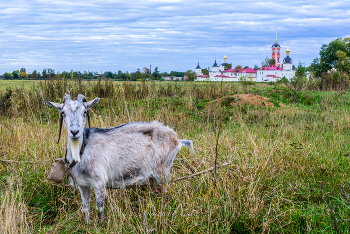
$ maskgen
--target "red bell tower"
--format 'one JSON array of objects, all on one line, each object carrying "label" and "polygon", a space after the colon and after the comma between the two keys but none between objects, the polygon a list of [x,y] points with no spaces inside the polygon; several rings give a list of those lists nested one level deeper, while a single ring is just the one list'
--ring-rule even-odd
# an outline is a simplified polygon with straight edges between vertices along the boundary
[{"label": "red bell tower", "polygon": [[275,60],[275,65],[278,67],[280,67],[281,62],[280,59],[280,46],[277,42],[277,27],[276,29],[276,40],[275,44],[272,45],[272,54],[271,58],[274,58]]}]

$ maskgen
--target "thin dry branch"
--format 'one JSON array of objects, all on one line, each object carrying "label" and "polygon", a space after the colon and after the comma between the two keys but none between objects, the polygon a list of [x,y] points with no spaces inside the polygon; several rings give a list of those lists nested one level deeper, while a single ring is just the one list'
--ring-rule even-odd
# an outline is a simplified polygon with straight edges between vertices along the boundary
[{"label": "thin dry branch", "polygon": [[225,163],[224,163],[215,167],[212,167],[200,172],[187,176],[175,179],[170,181],[169,184],[175,182],[186,179],[192,178],[196,176],[200,175],[213,170],[221,167],[226,166],[232,163],[232,161],[230,161]]}]

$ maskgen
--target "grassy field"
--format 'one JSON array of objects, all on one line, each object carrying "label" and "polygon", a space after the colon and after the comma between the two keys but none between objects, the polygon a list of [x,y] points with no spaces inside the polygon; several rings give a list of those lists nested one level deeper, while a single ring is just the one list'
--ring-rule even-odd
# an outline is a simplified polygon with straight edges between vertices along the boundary
[{"label": "grassy field", "polygon": [[[295,91],[280,85],[228,83],[149,82],[145,83],[115,82],[53,81],[37,82],[33,85],[0,81],[0,97],[4,97],[8,86],[12,88],[11,98],[0,113],[0,232],[9,233],[211,233],[349,233],[350,202],[345,199],[350,192],[349,179],[350,92]],[[44,182],[54,159],[64,156],[66,139],[65,132],[60,143],[56,144],[58,133],[58,113],[44,104],[44,99],[60,102],[65,92],[70,92],[73,98],[80,92],[91,99],[97,96],[102,98],[91,114],[91,126],[96,127],[111,127],[128,122],[157,120],[175,129],[180,139],[192,139],[197,154],[192,157],[184,147],[175,159],[171,175],[172,179],[192,174],[214,166],[217,145],[217,164],[232,161],[229,166],[218,169],[216,181],[213,172],[169,185],[167,199],[146,187],[132,187],[126,190],[109,190],[106,202],[105,222],[98,226],[94,195],[91,201],[91,224],[85,224],[82,212],[80,195],[67,186],[67,181],[57,186]],[[275,107],[269,107],[246,104],[231,106],[232,98],[226,98],[218,105],[213,104],[212,100],[229,95],[251,93],[270,98]]]}]

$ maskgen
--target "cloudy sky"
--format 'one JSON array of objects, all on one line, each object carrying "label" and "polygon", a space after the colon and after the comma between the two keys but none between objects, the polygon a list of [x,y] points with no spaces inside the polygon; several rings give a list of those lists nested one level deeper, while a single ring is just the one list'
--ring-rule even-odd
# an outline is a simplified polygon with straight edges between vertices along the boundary
[{"label": "cloudy sky", "polygon": [[47,0],[0,0],[0,74],[25,67],[29,73],[34,70],[41,71],[45,68],[50,68],[56,71],[110,71],[115,72],[119,70],[131,72],[146,66],[158,67],[161,72],[174,70],[179,71],[194,70],[199,60],[202,68],[212,66],[215,59],[222,64],[225,53],[233,65],[252,66],[256,64],[260,66],[265,57],[271,55],[271,46],[275,41],[275,31],[277,26],[279,42],[284,58],[288,43],[294,63],[301,62],[308,66],[313,58],[317,57],[321,46],[337,38],[350,37],[350,1],[278,1],[274,2],[254,1],[219,1],[165,0],[131,0],[127,1],[107,0],[94,1],[88,0],[65,1]]}]

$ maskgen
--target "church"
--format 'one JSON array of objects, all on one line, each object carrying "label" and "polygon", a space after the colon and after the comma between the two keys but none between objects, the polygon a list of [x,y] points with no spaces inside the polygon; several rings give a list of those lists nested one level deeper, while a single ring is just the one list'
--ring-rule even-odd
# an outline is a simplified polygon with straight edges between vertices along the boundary
[{"label": "church", "polygon": [[275,64],[271,64],[270,66],[264,67],[257,70],[250,68],[242,69],[238,70],[234,69],[229,69],[225,70],[225,66],[227,63],[227,55],[224,56],[224,63],[218,65],[216,59],[208,75],[204,75],[200,66],[199,63],[195,69],[195,73],[198,75],[196,81],[239,81],[246,80],[244,81],[267,82],[274,82],[284,77],[289,80],[295,76],[295,71],[293,67],[293,62],[289,55],[290,51],[288,46],[286,52],[286,57],[283,59],[281,67],[280,55],[280,51],[281,47],[277,42],[277,31],[276,33],[276,40],[272,47],[272,51],[271,58],[275,59]]}]

